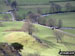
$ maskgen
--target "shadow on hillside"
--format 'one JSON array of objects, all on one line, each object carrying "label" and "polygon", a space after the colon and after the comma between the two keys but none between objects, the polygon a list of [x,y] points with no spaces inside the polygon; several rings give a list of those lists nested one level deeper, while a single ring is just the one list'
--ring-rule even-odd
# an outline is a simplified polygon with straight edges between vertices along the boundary
[{"label": "shadow on hillside", "polygon": [[54,43],[50,41],[46,40],[42,40],[45,45],[46,43],[46,47],[51,48],[57,48],[59,46]]},{"label": "shadow on hillside", "polygon": [[[34,35],[33,36],[36,40],[36,41],[40,43],[44,46],[48,48],[55,48],[59,46],[54,43],[50,41],[45,39],[41,39]],[[55,39],[52,37],[51,37],[51,38]]]}]

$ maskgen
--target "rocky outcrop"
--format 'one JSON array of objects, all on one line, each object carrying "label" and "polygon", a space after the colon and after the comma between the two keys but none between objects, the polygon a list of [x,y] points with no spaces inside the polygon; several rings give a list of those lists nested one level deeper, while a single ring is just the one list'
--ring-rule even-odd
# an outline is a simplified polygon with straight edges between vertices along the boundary
[{"label": "rocky outcrop", "polygon": [[7,44],[9,43],[0,43],[0,56],[21,56],[21,54],[10,45]]}]

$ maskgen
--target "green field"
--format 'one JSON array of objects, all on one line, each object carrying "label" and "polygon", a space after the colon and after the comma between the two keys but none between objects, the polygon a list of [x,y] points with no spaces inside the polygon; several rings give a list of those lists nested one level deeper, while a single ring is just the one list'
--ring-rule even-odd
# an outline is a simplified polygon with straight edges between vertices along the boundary
[{"label": "green field", "polygon": [[[44,44],[42,44],[33,38],[33,36],[31,36],[26,32],[20,32],[12,31],[8,31],[6,30],[22,29],[22,27],[24,23],[25,22],[19,21],[11,21],[9,22],[2,22],[3,26],[1,27],[0,28],[0,42],[6,42],[10,44],[11,42],[15,42],[15,41],[19,43],[23,44],[24,48],[22,51],[23,52],[19,52],[23,55],[21,56],[27,56],[28,54],[32,54],[36,53],[41,55],[39,56],[60,56],[58,53],[60,49],[63,51],[65,50],[70,51],[71,51],[75,50],[75,37],[70,36],[65,34],[63,38],[62,36],[62,41],[64,42],[60,43],[57,43],[56,38],[54,35],[54,30],[52,30],[49,28],[47,28],[43,26],[36,24],[34,24],[34,25],[37,30],[37,31],[33,33],[33,34],[37,36],[37,38],[41,40],[43,43]],[[71,3],[74,7],[75,5],[75,1],[69,1],[67,0],[68,2],[61,2],[64,0],[16,0],[18,4],[17,9],[18,7],[18,11],[16,11],[16,15],[17,14],[20,19],[21,17],[21,19],[25,17],[29,11],[32,11],[33,13],[37,13],[37,9],[40,8],[42,13],[46,13],[50,12],[50,6],[49,1],[56,1],[55,3],[60,5],[61,7],[62,5],[62,11],[66,10],[65,9],[65,7],[64,7],[66,3],[70,2],[68,3]],[[52,14],[49,15],[44,17],[46,20],[51,19],[49,18],[56,19],[57,24],[59,19],[61,19],[63,23],[63,27],[75,27],[75,12],[68,12],[68,13]],[[0,0],[0,12],[6,12],[11,9],[11,7],[6,5],[4,2],[4,0]],[[10,21],[11,17],[9,14],[8,14],[0,14],[0,20],[8,19],[7,18],[7,16]],[[66,30],[62,30],[65,32],[72,33],[70,34],[75,34],[75,29],[70,30],[70,29]],[[10,2],[14,1],[15,0],[11,0]],[[19,6],[19,5],[23,5],[24,6]]]},{"label": "green field", "polygon": [[4,2],[4,0],[0,0],[0,12],[6,12],[11,9],[11,7],[6,5]]},{"label": "green field", "polygon": [[[20,23],[16,22],[4,22],[3,25],[3,27],[0,27],[0,34],[1,32],[0,37],[0,42],[4,41],[6,41],[2,39],[4,39],[4,35],[8,34],[10,32],[5,32],[5,30],[9,30],[14,28],[19,29],[22,25],[22,23],[18,22]],[[13,27],[16,26],[18,27]],[[13,23],[14,23],[14,24],[13,25]]]},{"label": "green field", "polygon": [[75,29],[67,29],[63,30],[63,31],[73,34],[75,34]]},{"label": "green field", "polygon": [[[34,47],[33,49],[29,47],[26,47],[24,46],[24,48],[21,53],[22,55],[25,56],[26,54],[32,53],[33,54],[33,53],[37,53],[40,54],[41,56],[60,56],[58,55],[59,49],[62,49],[62,50],[75,50],[75,41],[74,40],[75,40],[75,38],[67,36],[66,35],[63,37],[63,43],[58,43],[56,42],[56,38],[54,37],[54,35],[53,35],[53,30],[49,29],[49,28],[45,28],[45,27],[39,25],[35,25],[36,28],[39,30],[37,32],[34,33],[38,36],[39,39],[41,39],[48,47],[39,48],[40,47],[38,44],[36,44],[37,48],[39,48],[39,49],[34,49],[35,48],[35,45],[33,47]],[[4,24],[4,27],[0,27],[0,32],[1,34],[0,34],[0,42],[5,42],[6,40],[5,40],[5,36],[7,36],[9,34],[13,33],[13,32],[5,32],[5,30],[10,30],[10,29],[13,29],[16,28],[16,29],[21,29],[22,25],[23,25],[23,22],[4,22],[3,24]],[[14,27],[15,25],[16,27]],[[13,36],[12,36],[13,37]],[[17,37],[16,37],[17,38]],[[24,38],[24,37],[23,37]],[[11,38],[10,39],[11,39]],[[19,39],[18,39],[19,40]],[[32,46],[31,47],[32,47]]]},{"label": "green field", "polygon": [[[18,4],[49,4],[49,1],[55,1],[59,2],[60,1],[60,2],[64,1],[66,0],[21,0],[16,0]],[[67,0],[66,1],[73,1],[71,0]],[[13,1],[15,0],[10,0]]]},{"label": "green field", "polygon": [[[63,2],[62,1],[63,0],[43,0],[45,1],[41,0],[16,0],[18,4],[40,4],[38,5],[27,5],[17,6],[18,10],[17,12],[16,10],[16,13],[19,17],[23,19],[24,18],[23,15],[25,15],[30,11],[34,12],[32,13],[37,13],[38,8],[40,8],[42,14],[48,13],[52,11],[50,11],[50,6],[49,1],[58,1],[58,2],[55,2],[55,3],[60,5],[62,7],[61,11],[65,11],[66,7],[65,9],[65,4],[67,3],[71,3],[73,7],[74,5],[75,7],[75,1],[69,1],[67,0],[67,2]],[[11,10],[11,7],[6,5],[4,2],[4,0],[0,0],[0,12],[8,12],[6,11]],[[15,1],[13,0],[12,0],[10,1]],[[61,1],[60,3],[59,1]]]},{"label": "green field", "polygon": [[7,21],[12,20],[12,18],[10,14],[0,14],[0,21],[5,21],[3,20]]},{"label": "green field", "polygon": [[74,25],[75,21],[75,16],[73,15],[75,15],[74,11],[73,13],[69,13],[57,14],[53,14],[46,17],[46,19],[53,18],[51,19],[56,19],[57,22],[59,19],[61,19],[63,23],[63,27],[75,27],[75,23]]},{"label": "green field", "polygon": [[[30,11],[34,12],[32,13],[37,13],[39,7],[40,9],[42,14],[48,13],[52,11],[50,11],[51,7],[50,9],[50,4],[46,5],[29,5],[17,6],[19,9],[17,12],[18,15],[22,17],[23,14],[27,15],[26,14]],[[74,5],[75,7],[75,1],[72,1],[68,2],[54,2],[57,4],[61,6],[62,7],[61,11],[65,11],[66,9],[65,5],[67,4],[65,3],[71,3],[73,7]]]}]

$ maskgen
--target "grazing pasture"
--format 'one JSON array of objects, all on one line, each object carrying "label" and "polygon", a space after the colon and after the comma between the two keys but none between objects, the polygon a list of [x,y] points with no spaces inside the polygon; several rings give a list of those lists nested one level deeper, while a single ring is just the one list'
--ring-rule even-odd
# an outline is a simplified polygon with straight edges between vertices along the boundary
[{"label": "grazing pasture", "polygon": [[75,29],[64,29],[63,31],[73,34],[75,34]]},{"label": "grazing pasture", "polygon": [[[53,31],[51,28],[45,27],[41,25],[37,24],[34,23],[34,25],[37,30],[37,31],[34,32],[32,36],[31,36],[26,32],[20,31],[21,29],[22,31],[22,27],[24,23],[23,21],[2,21],[2,23],[0,21],[0,24],[1,24],[4,26],[2,26],[0,25],[0,38],[0,42],[6,42],[10,44],[16,42],[20,43],[21,44],[24,46],[20,53],[23,55],[21,56],[30,56],[30,55],[34,56],[38,55],[37,56],[41,55],[39,56],[61,56],[57,53],[61,50],[60,49],[63,51],[74,51],[75,49],[75,37],[70,36],[65,34],[64,35],[62,38],[62,42],[58,43],[57,42],[56,36],[54,34],[55,28]],[[71,3],[74,7],[75,5],[75,1],[69,0],[69,1],[67,0],[67,2],[64,0],[17,0],[16,1],[17,3],[17,11],[14,12],[16,12],[15,14],[19,17],[17,18],[22,19],[26,17],[28,12],[30,11],[34,13],[37,13],[39,8],[43,15],[44,14],[51,12],[50,9],[51,9],[50,6],[51,6],[50,3],[51,1],[55,1],[54,2],[62,7],[61,11],[65,11],[66,10],[65,5],[67,3]],[[50,19],[54,19],[56,20],[56,24],[58,24],[58,20],[61,19],[62,21],[62,26],[65,27],[75,27],[75,12],[68,12],[66,13],[50,14],[45,15],[44,17],[46,20]],[[4,3],[5,0],[0,0],[0,12],[7,12],[9,10],[13,9],[10,5],[6,5],[5,1]],[[0,14],[0,20],[8,19],[11,20],[11,16],[8,14]],[[63,31],[68,33],[75,34],[75,29],[64,29]],[[11,3],[14,1],[16,0],[14,0],[9,0],[10,4]],[[58,29],[59,33],[61,30]],[[41,15],[42,17],[44,16],[42,15]],[[17,31],[18,29],[19,31]],[[13,31],[14,30],[16,31]],[[34,37],[35,36],[37,37]]]},{"label": "grazing pasture", "polygon": [[[64,0],[16,0],[18,4],[26,4],[24,5],[33,4],[39,4],[37,5],[42,4],[49,4],[49,1],[58,2],[66,1]],[[65,0],[67,1],[71,1],[73,0]],[[13,1],[15,0],[11,0],[11,2]]]},{"label": "grazing pasture", "polygon": [[[40,54],[40,56],[44,55],[45,56],[58,56],[59,54],[58,53],[60,49],[63,50],[74,50],[75,48],[75,40],[74,42],[75,38],[73,37],[72,37],[65,35],[63,38],[63,42],[62,43],[58,43],[57,44],[56,39],[53,33],[53,30],[50,29],[37,24],[35,24],[35,26],[38,30],[39,31],[35,32],[34,36],[36,33],[36,36],[43,42],[43,46],[41,43],[39,43],[38,44],[36,40],[35,43],[37,43],[36,46],[34,43],[34,42],[32,42],[30,42],[34,44],[34,46],[33,45],[29,44],[28,44],[30,47],[26,47],[26,43],[25,45],[23,42],[24,48],[21,53],[23,56],[30,54],[36,54],[34,53]],[[13,29],[13,28],[17,29],[21,29],[21,28],[23,24],[23,22],[4,22],[2,23],[6,26],[2,27],[0,27],[0,34],[1,32],[0,37],[0,42],[8,42],[6,39],[6,37],[8,37],[7,39],[9,40],[9,43],[11,43],[12,40],[13,42],[13,39],[18,38],[17,35],[12,35],[15,34],[13,33],[18,34],[21,36],[18,37],[22,38],[22,37],[24,38],[23,39],[26,37],[24,37],[22,36],[24,36],[26,35],[24,33],[20,32],[5,32],[5,30]],[[15,37],[12,39],[11,40],[10,42],[9,38],[9,37],[7,36],[11,35],[11,37]],[[22,39],[21,40],[19,38],[18,40],[16,39],[18,42],[19,40],[22,45],[21,41]],[[37,45],[38,49],[36,50],[35,46],[36,48]],[[31,38],[33,39],[33,37],[28,37]],[[32,46],[35,47],[33,49]],[[21,33],[22,33],[21,35],[20,34]],[[14,27],[15,26],[17,27]]]},{"label": "grazing pasture", "polygon": [[55,14],[51,14],[48,16],[46,16],[46,19],[53,18],[51,19],[56,19],[57,22],[60,18],[61,19],[63,23],[63,27],[75,27],[75,18],[74,14],[75,16],[75,12],[71,12],[73,13],[63,13]]},{"label": "grazing pasture", "polygon": [[[46,4],[48,5],[42,4],[44,5],[41,4],[39,5],[24,5],[20,6],[20,5],[17,6],[18,8],[17,14],[22,17],[24,15],[25,15],[30,11],[34,13],[37,13],[38,11],[39,8],[42,14],[49,13],[51,12],[50,8],[51,10],[50,6],[51,8],[51,4]],[[72,1],[68,2],[54,2],[57,4],[61,6],[61,11],[65,11],[66,9],[65,5],[67,4],[65,3],[69,3],[73,6],[75,6],[75,1]]]}]

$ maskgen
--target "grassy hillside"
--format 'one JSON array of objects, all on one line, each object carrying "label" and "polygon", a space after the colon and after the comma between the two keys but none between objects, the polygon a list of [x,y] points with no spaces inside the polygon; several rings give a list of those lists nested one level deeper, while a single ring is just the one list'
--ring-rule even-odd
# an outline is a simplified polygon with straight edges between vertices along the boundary
[{"label": "grassy hillside", "polygon": [[[34,53],[40,54],[42,56],[43,55],[43,56],[59,56],[58,53],[61,48],[62,50],[74,50],[75,49],[75,38],[71,37],[65,35],[63,38],[63,43],[57,43],[56,40],[55,36],[54,37],[53,30],[50,29],[49,28],[45,28],[45,27],[36,24],[35,26],[36,26],[37,29],[39,30],[35,33],[39,39],[41,39],[44,42],[44,44],[46,44],[46,47],[45,48],[39,48],[40,46],[37,43],[36,45],[31,45],[30,43],[29,45],[33,46],[34,48],[31,48],[31,47],[26,47],[26,44],[24,44],[24,48],[21,53],[24,56],[28,55],[28,54],[34,54]],[[8,29],[17,28],[17,29],[21,29],[22,26],[23,25],[23,22],[4,22],[3,24],[5,25],[4,27],[0,27],[0,32],[1,34],[0,34],[0,42],[3,42],[6,41],[6,39],[10,38],[11,39],[11,41],[9,40],[9,43],[11,43],[11,41],[15,42],[13,40],[20,41],[21,44],[25,38],[25,36],[26,34],[23,33],[21,32],[16,33],[16,32],[3,32]],[[12,38],[8,37],[8,36],[11,36]],[[35,49],[35,47],[39,49]],[[23,37],[23,39],[21,39]],[[35,42],[33,42],[34,44]],[[13,26],[16,26],[16,27]],[[32,43],[32,42],[29,42]],[[13,35],[13,34],[15,34]],[[68,39],[66,40],[66,39]],[[21,34],[22,33],[22,34]],[[17,37],[18,36],[18,37]],[[7,37],[7,38],[6,37]],[[15,38],[16,37],[16,38]],[[19,39],[18,39],[19,38]],[[18,39],[18,40],[17,39]]]},{"label": "grassy hillside", "polygon": [[[29,54],[40,54],[40,56],[60,56],[58,53],[61,48],[62,52],[64,50],[73,50],[71,51],[75,50],[75,38],[73,37],[67,36],[66,33],[62,39],[63,42],[61,43],[57,43],[56,38],[54,35],[53,30],[50,29],[37,24],[35,24],[35,27],[39,30],[33,34],[37,36],[37,38],[39,38],[43,43],[44,44],[39,43],[35,40],[36,39],[26,33],[22,32],[18,32],[8,31],[5,30],[21,29],[23,24],[23,22],[19,22],[18,20],[18,22],[14,21],[15,22],[5,22],[1,23],[3,24],[3,27],[0,27],[0,42],[7,42],[11,43],[16,42],[23,44],[24,48],[21,53],[23,56],[27,56]],[[46,13],[49,12],[50,8],[49,1],[64,1],[62,0],[16,0],[18,4],[18,5],[22,5],[22,4],[25,6],[18,6],[18,8],[19,8],[17,12],[16,12],[19,17],[23,18],[23,16],[27,14],[29,10],[30,11],[31,11],[35,13],[37,12],[37,8],[41,8],[42,13]],[[51,19],[49,18],[56,19],[58,23],[58,21],[60,18],[63,22],[63,27],[75,27],[75,12],[73,12],[71,13],[54,14],[50,14],[50,15],[45,17],[45,19]],[[10,9],[12,9],[4,3],[4,0],[0,0],[0,12],[5,12],[9,10]],[[65,10],[64,5],[68,2],[55,2],[58,4],[61,6],[62,6],[62,10]],[[10,20],[11,15],[10,17],[10,15],[1,14],[0,16],[0,20],[4,19],[5,16],[8,16]],[[64,31],[75,34],[75,30],[64,30]],[[70,1],[70,2],[74,7],[75,5],[75,1]],[[27,4],[41,4],[39,5],[25,5]],[[13,1],[15,0],[11,0],[11,2]],[[43,4],[45,5],[42,5]]]},{"label": "grassy hillside", "polygon": [[[40,42],[39,42],[34,38],[28,34],[24,32],[13,32],[5,36],[5,38],[6,42],[11,43],[15,43],[16,42],[22,44],[25,48],[28,47],[35,49],[37,49],[43,47]],[[10,39],[10,37],[11,37],[11,38]],[[37,48],[37,46],[38,46],[38,47]]]},{"label": "grassy hillside", "polygon": [[[23,51],[25,50],[26,50],[26,48],[22,51],[24,52],[21,54],[26,55],[25,53],[33,53],[33,54],[37,52],[38,53],[42,56],[42,55],[45,56],[61,56],[58,54],[59,50],[59,49],[66,50],[74,50],[75,46],[74,48],[75,44],[74,40],[75,38],[71,37],[65,35],[63,38],[63,43],[56,43],[56,39],[53,34],[53,31],[50,29],[46,28],[42,26],[36,25],[37,29],[38,27],[38,32],[36,33],[39,39],[40,38],[45,44],[49,47],[47,47],[43,49],[38,49],[37,51],[35,50],[29,49],[33,51],[30,52],[28,47],[27,50],[27,51]],[[67,39],[67,40],[66,41],[66,39]]]},{"label": "grassy hillside", "polygon": [[[0,27],[0,34],[1,32],[0,37],[0,42],[6,41],[4,39],[4,35],[6,35],[12,32],[5,32],[5,30],[8,30],[16,28],[16,29],[20,29],[21,28],[23,23],[21,22],[17,23],[19,22],[3,22],[2,25],[3,23],[3,27]],[[16,27],[13,26],[18,26]]]}]

